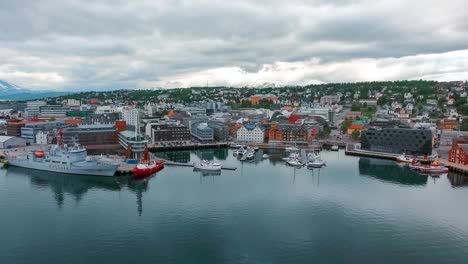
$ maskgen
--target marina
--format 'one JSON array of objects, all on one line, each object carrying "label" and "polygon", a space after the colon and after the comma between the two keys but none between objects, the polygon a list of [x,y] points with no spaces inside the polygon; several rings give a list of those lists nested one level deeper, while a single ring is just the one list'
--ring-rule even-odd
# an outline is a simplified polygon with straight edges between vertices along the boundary
[{"label": "marina", "polygon": [[[0,225],[10,227],[5,229],[2,237],[16,238],[21,234],[21,239],[0,239],[0,263],[30,263],[40,259],[52,264],[74,263],[83,258],[92,258],[98,250],[114,263],[128,263],[136,258],[145,263],[235,263],[243,259],[245,254],[253,256],[262,264],[272,257],[280,263],[340,262],[341,257],[331,258],[339,247],[342,254],[352,255],[354,260],[365,263],[410,263],[413,259],[412,254],[427,256],[427,263],[463,263],[467,255],[468,227],[463,211],[453,201],[468,198],[468,178],[450,172],[445,176],[434,177],[422,175],[395,161],[345,155],[343,149],[338,152],[322,151],[319,156],[328,163],[326,168],[300,169],[286,165],[282,158],[285,154],[280,151],[269,151],[269,159],[263,159],[264,150],[260,150],[252,162],[241,162],[232,154],[233,150],[219,149],[194,151],[156,153],[168,161],[187,166],[168,166],[151,177],[139,181],[129,177],[88,177],[46,173],[14,167],[0,170],[0,209],[2,213]],[[194,171],[191,165],[203,159],[215,161],[227,167],[237,167],[237,170],[225,170],[215,173]],[[49,257],[36,249],[47,245],[32,243],[45,235],[49,244],[61,244],[60,259]],[[392,248],[391,260],[380,257],[388,253],[388,247]],[[94,250],[81,252],[82,244]],[[220,255],[215,248],[232,253]],[[364,247],[351,247],[359,243],[365,243]],[[288,239],[271,240],[278,236]],[[68,223],[62,219],[74,219]],[[171,247],[177,251],[164,250]]]}]

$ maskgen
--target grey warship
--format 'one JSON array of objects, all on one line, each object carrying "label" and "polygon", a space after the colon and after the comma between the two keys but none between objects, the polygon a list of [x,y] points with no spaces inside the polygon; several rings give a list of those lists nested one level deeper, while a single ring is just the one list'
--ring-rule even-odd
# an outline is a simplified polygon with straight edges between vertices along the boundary
[{"label": "grey warship", "polygon": [[71,174],[95,176],[114,176],[119,164],[108,163],[88,156],[86,149],[78,144],[73,144],[72,146],[62,145],[53,145],[49,150],[43,151],[41,150],[28,152],[27,154],[12,157],[8,157],[8,164],[12,166],[38,170],[55,172],[67,174]]}]

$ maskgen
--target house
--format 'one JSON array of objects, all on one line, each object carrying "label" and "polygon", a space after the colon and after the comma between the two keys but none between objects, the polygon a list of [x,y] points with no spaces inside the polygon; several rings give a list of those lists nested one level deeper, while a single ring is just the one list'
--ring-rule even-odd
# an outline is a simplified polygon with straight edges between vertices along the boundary
[{"label": "house", "polygon": [[264,141],[264,131],[260,127],[255,124],[249,123],[251,124],[248,124],[244,125],[237,130],[237,140],[238,142],[247,143],[263,143]]},{"label": "house", "polygon": [[452,144],[452,147],[449,152],[449,161],[457,164],[468,165],[468,144],[458,144],[454,142],[454,144]]},{"label": "house", "polygon": [[454,130],[458,129],[458,125],[459,125],[456,119],[444,119],[439,122],[439,127],[443,130]]},{"label": "house", "polygon": [[356,131],[360,134],[361,132],[364,128],[365,127],[364,124],[354,123],[350,125],[347,130],[347,134],[350,135],[351,135]]},{"label": "house", "polygon": [[323,105],[330,105],[335,104],[340,102],[340,97],[336,95],[325,95],[327,96],[322,96],[320,99],[320,104]]},{"label": "house", "polygon": [[357,111],[351,111],[347,113],[345,117],[346,120],[361,120],[363,117],[362,113]]},{"label": "house", "polygon": [[361,105],[365,105],[364,104],[368,106],[376,106],[377,104],[377,100],[375,99],[363,99],[359,100],[359,102]]}]

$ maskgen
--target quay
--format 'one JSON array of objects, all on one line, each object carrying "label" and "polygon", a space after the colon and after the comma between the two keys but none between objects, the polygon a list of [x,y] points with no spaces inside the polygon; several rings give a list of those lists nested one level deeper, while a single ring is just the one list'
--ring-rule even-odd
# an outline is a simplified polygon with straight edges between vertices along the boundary
[{"label": "quay", "polygon": [[348,143],[350,144],[347,144],[345,150],[345,154],[351,156],[359,156],[384,159],[392,160],[396,160],[396,159],[399,155],[400,154],[385,153],[372,151],[362,150],[358,148],[356,148],[356,144],[352,143]]},{"label": "quay", "polygon": [[196,143],[180,145],[175,145],[163,146],[155,144],[148,144],[147,146],[148,150],[153,152],[164,151],[168,151],[187,150],[208,149],[222,148],[226,148],[229,147],[229,144],[225,142],[221,143],[206,143],[202,144]]},{"label": "quay", "polygon": [[468,165],[464,165],[451,162],[445,159],[443,159],[439,158],[437,161],[442,164],[448,167],[450,171],[465,175],[468,175]]}]

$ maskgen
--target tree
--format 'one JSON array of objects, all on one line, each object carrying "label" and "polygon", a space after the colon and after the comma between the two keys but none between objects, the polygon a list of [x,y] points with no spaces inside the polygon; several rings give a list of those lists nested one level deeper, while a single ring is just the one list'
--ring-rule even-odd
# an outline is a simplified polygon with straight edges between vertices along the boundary
[{"label": "tree", "polygon": [[462,122],[461,127],[460,125],[460,130],[464,131],[468,131],[468,119],[464,119]]},{"label": "tree", "polygon": [[353,103],[352,108],[351,106],[351,111],[360,111],[360,105],[359,104]]},{"label": "tree", "polygon": [[351,120],[349,120],[345,119],[341,124],[341,131],[344,135],[347,132],[348,128],[351,124]]},{"label": "tree", "polygon": [[360,132],[356,130],[354,130],[351,135],[351,138],[354,140],[358,140],[360,137]]}]

